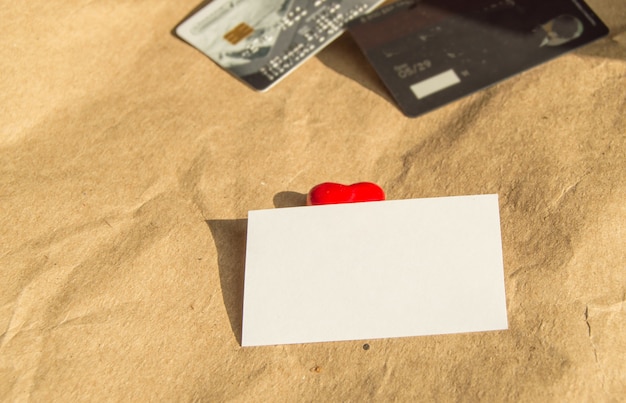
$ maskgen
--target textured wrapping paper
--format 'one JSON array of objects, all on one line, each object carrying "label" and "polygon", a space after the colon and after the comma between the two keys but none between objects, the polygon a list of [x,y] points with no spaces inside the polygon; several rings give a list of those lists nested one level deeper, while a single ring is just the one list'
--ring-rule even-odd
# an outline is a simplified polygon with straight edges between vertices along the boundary
[{"label": "textured wrapping paper", "polygon": [[[344,36],[267,93],[256,94],[170,33],[198,2],[73,1],[3,2],[0,9],[3,32],[0,44],[0,398],[7,401],[130,400],[270,401],[411,400],[619,401],[626,392],[626,8],[622,0],[589,0],[590,5],[612,30],[607,38],[417,119],[404,118],[349,36]],[[284,208],[302,203],[310,186],[329,180],[347,183],[368,180],[381,184],[390,199],[499,193],[509,331],[378,340],[364,341],[240,348],[242,287],[247,211],[257,209]]]}]

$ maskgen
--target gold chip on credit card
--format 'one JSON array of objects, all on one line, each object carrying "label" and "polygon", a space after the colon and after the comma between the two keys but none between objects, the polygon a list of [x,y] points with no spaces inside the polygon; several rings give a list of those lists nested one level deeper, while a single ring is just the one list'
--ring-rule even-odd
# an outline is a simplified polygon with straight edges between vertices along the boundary
[{"label": "gold chip on credit card", "polygon": [[230,43],[234,45],[241,41],[243,39],[251,34],[255,30],[245,23],[242,22],[235,27],[224,35],[224,39],[225,39]]}]

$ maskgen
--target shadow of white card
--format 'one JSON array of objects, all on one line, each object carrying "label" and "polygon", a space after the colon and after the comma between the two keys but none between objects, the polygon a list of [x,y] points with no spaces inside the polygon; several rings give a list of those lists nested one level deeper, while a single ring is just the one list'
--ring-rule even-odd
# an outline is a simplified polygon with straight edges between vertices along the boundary
[{"label": "shadow of white card", "polygon": [[249,211],[242,330],[242,346],[251,346],[399,337],[498,330],[508,328],[505,293],[498,199],[497,195],[479,195],[316,206]]}]

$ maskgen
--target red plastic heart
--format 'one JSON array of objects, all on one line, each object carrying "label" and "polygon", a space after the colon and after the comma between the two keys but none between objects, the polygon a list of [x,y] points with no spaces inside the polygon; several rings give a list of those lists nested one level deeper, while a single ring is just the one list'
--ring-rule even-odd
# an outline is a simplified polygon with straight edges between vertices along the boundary
[{"label": "red plastic heart", "polygon": [[361,182],[350,185],[346,185],[329,182],[325,182],[314,187],[310,190],[307,196],[307,205],[319,205],[377,201],[385,200],[385,194],[381,187],[371,182]]}]

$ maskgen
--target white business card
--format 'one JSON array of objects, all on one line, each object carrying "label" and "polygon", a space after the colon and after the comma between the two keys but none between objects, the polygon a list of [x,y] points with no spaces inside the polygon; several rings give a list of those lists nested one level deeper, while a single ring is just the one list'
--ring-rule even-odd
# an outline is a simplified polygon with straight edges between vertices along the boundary
[{"label": "white business card", "polygon": [[496,194],[328,205],[249,211],[248,222],[242,333],[242,346],[250,346],[384,338],[499,330],[508,328],[506,306],[498,198]]}]

